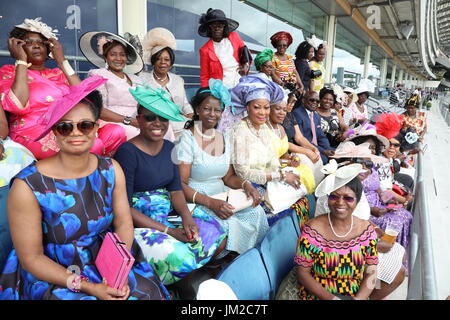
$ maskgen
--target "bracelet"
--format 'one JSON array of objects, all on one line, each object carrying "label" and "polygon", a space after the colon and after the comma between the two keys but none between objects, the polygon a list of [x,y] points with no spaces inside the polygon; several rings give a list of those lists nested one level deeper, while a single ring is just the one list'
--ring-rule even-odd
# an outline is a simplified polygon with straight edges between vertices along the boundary
[{"label": "bracelet", "polygon": [[15,65],[15,66],[22,65],[26,66],[28,68],[33,64],[29,63],[25,62],[27,61],[20,60],[16,60]]},{"label": "bracelet", "polygon": [[280,176],[281,176],[279,171],[275,171],[277,172],[272,172],[271,175],[272,181],[280,181]]},{"label": "bracelet", "polygon": [[163,231],[164,235],[165,233],[166,235],[169,228],[169,226],[166,226],[165,230]]},{"label": "bracelet", "polygon": [[241,189],[245,189],[244,188],[245,183],[249,182],[246,180],[244,180],[241,185]]},{"label": "bracelet", "polygon": [[69,290],[76,293],[80,292],[81,286],[81,282],[84,280],[88,281],[88,279],[86,276],[80,275],[76,275],[72,280],[70,285],[69,286]]},{"label": "bracelet", "polygon": [[280,181],[284,181],[286,179],[286,175],[284,171],[280,169],[279,171],[280,173]]},{"label": "bracelet", "polygon": [[68,76],[71,76],[75,74],[75,72],[68,61],[66,60],[65,59],[62,63],[62,67],[66,72]]},{"label": "bracelet", "polygon": [[195,201],[196,193],[197,195],[198,191],[196,191],[193,196],[192,200],[194,204],[196,204]]}]

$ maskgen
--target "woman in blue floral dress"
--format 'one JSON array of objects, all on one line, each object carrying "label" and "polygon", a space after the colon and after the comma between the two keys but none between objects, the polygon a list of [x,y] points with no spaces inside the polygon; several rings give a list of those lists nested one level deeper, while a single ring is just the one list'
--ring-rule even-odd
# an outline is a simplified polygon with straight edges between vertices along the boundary
[{"label": "woman in blue floral dress", "polygon": [[[56,102],[45,121],[47,128],[43,134],[53,130],[60,150],[55,156],[33,163],[21,171],[13,181],[8,201],[10,227],[14,248],[8,257],[0,278],[0,299],[43,299],[86,300],[103,299],[114,300],[137,299],[169,299],[168,292],[154,273],[151,265],[146,262],[139,247],[133,238],[133,225],[125,193],[125,179],[120,166],[113,160],[88,153],[95,140],[101,105],[101,98],[98,92],[91,92],[106,81],[99,77],[85,79],[80,85],[71,87],[69,93],[60,100]],[[95,259],[107,231],[115,231],[135,256],[135,263],[128,277],[128,281],[122,290],[113,289],[100,275],[95,265]]]},{"label": "woman in blue floral dress", "polygon": [[[172,102],[166,92],[161,89],[147,89],[139,87],[134,90],[130,89],[131,93],[139,103],[137,117],[140,128],[140,134],[134,138],[120,146],[115,155],[115,159],[119,162],[125,173],[128,198],[135,228],[135,238],[141,247],[148,262],[152,264],[164,285],[171,285],[188,275],[192,271],[200,268],[221,252],[226,244],[226,234],[216,220],[204,212],[195,212],[191,214],[186,203],[177,166],[172,159],[176,159],[173,143],[163,138],[168,129],[169,121],[184,121],[179,112],[179,107]],[[169,214],[173,211],[180,215],[182,226],[178,227],[169,222]]]}]

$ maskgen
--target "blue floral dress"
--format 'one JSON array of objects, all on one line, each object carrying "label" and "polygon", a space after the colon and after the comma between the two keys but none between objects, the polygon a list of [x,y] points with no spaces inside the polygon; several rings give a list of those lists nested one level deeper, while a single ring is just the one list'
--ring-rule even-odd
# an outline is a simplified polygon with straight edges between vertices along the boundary
[{"label": "blue floral dress", "polygon": [[[102,278],[96,268],[94,262],[106,232],[111,230],[113,218],[112,194],[115,186],[115,174],[113,165],[110,159],[98,157],[99,161],[98,168],[87,177],[66,180],[53,178],[39,174],[35,162],[21,171],[16,177],[23,180],[33,191],[42,211],[42,224],[44,253],[49,258],[70,270],[78,271],[94,283],[100,283]],[[21,267],[15,249],[9,255],[0,278],[0,300],[12,299],[17,300],[21,299],[44,300],[50,299],[77,300],[93,300],[97,299],[82,292],[74,293],[67,288],[41,281]],[[134,240],[131,251],[135,259],[135,263],[129,275],[128,280],[130,291],[129,299],[169,299],[169,293],[155,274],[150,264],[146,262],[138,245]]]}]

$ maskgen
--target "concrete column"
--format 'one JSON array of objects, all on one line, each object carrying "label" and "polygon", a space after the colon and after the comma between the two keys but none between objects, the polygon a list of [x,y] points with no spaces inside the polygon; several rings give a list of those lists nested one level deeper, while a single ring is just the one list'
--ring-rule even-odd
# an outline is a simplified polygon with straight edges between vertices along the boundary
[{"label": "concrete column", "polygon": [[394,87],[395,87],[395,81],[397,66],[395,62],[394,62],[391,75],[391,86]]},{"label": "concrete column", "polygon": [[369,74],[370,59],[371,53],[371,45],[367,45],[365,48],[364,68],[363,77],[364,79],[368,78]]},{"label": "concrete column", "polygon": [[388,62],[387,58],[384,58],[382,61],[381,65],[380,74],[380,87],[382,87],[386,85],[386,80],[387,70]]},{"label": "concrete column", "polygon": [[331,83],[332,77],[332,69],[333,65],[332,64],[334,53],[335,44],[336,38],[336,16],[331,14],[328,18],[328,24],[326,37],[325,41],[327,41],[327,51],[325,59],[325,83]]},{"label": "concrete column", "polygon": [[147,32],[147,0],[118,0],[118,21],[119,19],[118,30],[119,34],[122,35],[126,32],[129,32],[133,35],[138,35],[141,41]]},{"label": "concrete column", "polygon": [[399,84],[403,84],[403,80],[404,70],[402,69],[400,69],[398,77],[398,82]]}]

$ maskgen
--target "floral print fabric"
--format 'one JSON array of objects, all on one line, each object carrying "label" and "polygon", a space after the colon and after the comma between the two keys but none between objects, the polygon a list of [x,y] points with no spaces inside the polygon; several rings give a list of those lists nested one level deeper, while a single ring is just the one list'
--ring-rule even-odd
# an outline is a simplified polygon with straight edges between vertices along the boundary
[{"label": "floral print fabric", "polygon": [[[77,269],[93,283],[100,283],[102,278],[95,266],[94,262],[106,232],[111,231],[114,216],[113,211],[113,199],[112,195],[115,184],[115,174],[111,159],[99,158],[99,164],[97,169],[87,177],[65,180],[48,177],[39,173],[35,163],[22,170],[16,177],[25,181],[32,190],[40,206],[42,213],[43,246],[45,255],[66,268]],[[9,299],[27,299],[38,300],[43,299],[84,300],[94,300],[97,298],[82,292],[75,293],[66,288],[42,281],[21,267],[14,248],[8,257],[0,279],[0,300]],[[165,299],[169,298],[168,292],[154,273],[151,265],[146,262],[138,245],[134,241],[131,252],[135,258],[135,263],[129,275],[128,280],[130,291],[129,299]]]},{"label": "floral print fabric", "polygon": [[[144,228],[135,228],[135,237],[142,249],[146,258],[154,267],[155,271],[161,280],[166,285],[170,285],[185,277],[188,273],[201,267],[209,261],[227,235],[218,222],[200,207],[195,207],[193,214],[193,218],[199,229],[199,240],[194,243],[184,243],[176,239],[169,235],[154,229]],[[170,193],[165,189],[159,189],[149,192],[137,192],[132,195],[132,207],[158,222],[163,224],[172,228],[176,227],[168,221],[169,214],[173,211],[170,198]]]}]

